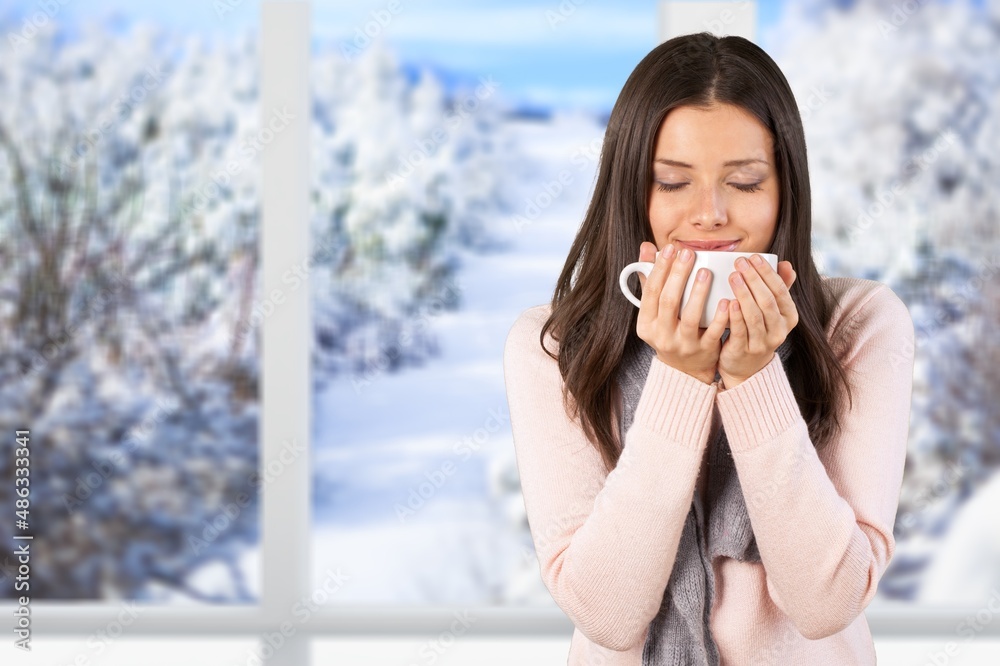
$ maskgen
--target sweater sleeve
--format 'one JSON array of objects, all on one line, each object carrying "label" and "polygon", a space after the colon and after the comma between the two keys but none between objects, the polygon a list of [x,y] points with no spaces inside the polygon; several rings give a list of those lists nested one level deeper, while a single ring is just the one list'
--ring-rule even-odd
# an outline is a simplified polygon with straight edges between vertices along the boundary
[{"label": "sweater sleeve", "polygon": [[[653,359],[616,469],[607,474],[598,450],[585,436],[578,419],[569,417],[562,400],[562,381],[557,362],[542,350],[538,336],[548,311],[541,305],[522,314],[509,332],[504,350],[504,373],[515,450],[525,508],[543,582],[553,598],[578,629],[593,642],[613,650],[625,651],[645,640],[649,624],[658,612],[670,575],[707,441],[717,388]],[[555,352],[556,343],[547,337],[546,346]]]},{"label": "sweater sleeve", "polygon": [[886,285],[877,286],[845,326],[852,338],[844,360],[854,404],[843,413],[841,432],[819,453],[815,449],[778,355],[762,370],[732,389],[719,391],[717,400],[766,574],[767,592],[805,638],[820,639],[841,631],[860,615],[876,593],[877,585],[895,550],[893,531],[906,454],[913,378],[914,325],[904,303]]}]

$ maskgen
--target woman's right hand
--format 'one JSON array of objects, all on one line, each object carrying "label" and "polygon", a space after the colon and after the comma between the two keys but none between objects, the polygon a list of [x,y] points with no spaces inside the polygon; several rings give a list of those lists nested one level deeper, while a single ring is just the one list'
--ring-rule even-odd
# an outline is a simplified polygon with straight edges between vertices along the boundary
[{"label": "woman's right hand", "polygon": [[654,261],[654,266],[648,278],[639,273],[642,292],[636,330],[638,336],[655,349],[657,358],[674,368],[710,384],[714,381],[721,349],[721,338],[728,323],[728,300],[723,298],[708,328],[699,329],[700,318],[706,302],[712,278],[711,271],[700,269],[708,276],[702,281],[696,280],[684,312],[678,315],[686,283],[694,263],[694,253],[688,249],[690,256],[685,260],[680,257],[680,247],[669,256],[657,251],[653,243],[645,242],[640,245],[639,261]]}]

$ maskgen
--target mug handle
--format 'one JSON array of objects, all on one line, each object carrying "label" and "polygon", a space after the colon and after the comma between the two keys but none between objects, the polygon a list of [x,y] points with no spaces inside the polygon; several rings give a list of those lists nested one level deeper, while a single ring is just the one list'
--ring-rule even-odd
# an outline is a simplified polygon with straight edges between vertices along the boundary
[{"label": "mug handle", "polygon": [[636,272],[640,272],[648,278],[650,273],[654,266],[654,262],[635,262],[626,266],[622,271],[619,278],[620,289],[629,301],[633,303],[636,307],[640,307],[641,301],[630,290],[627,281],[630,276]]}]

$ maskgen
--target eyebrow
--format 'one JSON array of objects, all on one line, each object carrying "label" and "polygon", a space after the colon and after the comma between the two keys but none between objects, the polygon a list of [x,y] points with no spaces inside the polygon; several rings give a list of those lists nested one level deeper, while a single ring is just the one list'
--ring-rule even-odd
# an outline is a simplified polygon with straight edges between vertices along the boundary
[{"label": "eyebrow", "polygon": [[[755,158],[745,158],[747,159],[732,160],[725,162],[723,166],[743,166],[749,164],[758,162],[766,165],[770,164],[766,160]],[[654,162],[684,168],[693,168],[693,165],[678,161],[665,158],[656,158]]]}]

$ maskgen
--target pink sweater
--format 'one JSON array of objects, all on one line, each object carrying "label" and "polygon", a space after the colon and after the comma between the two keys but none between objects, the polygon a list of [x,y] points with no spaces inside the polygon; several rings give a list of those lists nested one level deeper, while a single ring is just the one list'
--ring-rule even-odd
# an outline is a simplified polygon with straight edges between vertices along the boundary
[{"label": "pink sweater", "polygon": [[[724,424],[762,560],[753,564],[719,556],[713,562],[716,586],[709,624],[724,666],[751,664],[866,665],[877,663],[873,643],[864,613],[895,550],[893,531],[906,454],[913,370],[914,326],[904,303],[885,285],[867,279],[823,277],[823,285],[835,294],[838,306],[828,331],[843,321],[843,334],[830,341],[848,371],[853,391],[854,407],[844,418],[842,435],[817,454],[778,355],[752,378],[724,391],[653,359],[618,466],[608,475],[595,448],[561,406],[562,381],[556,362],[539,347],[538,335],[551,307],[535,306],[521,314],[507,335],[504,370],[515,449],[525,507],[543,582],[555,601],[575,625],[567,664],[595,666],[639,666],[649,625],[661,604],[709,438]],[[547,337],[546,346],[555,352],[558,343]]]}]

